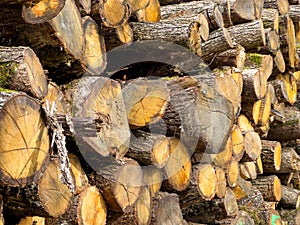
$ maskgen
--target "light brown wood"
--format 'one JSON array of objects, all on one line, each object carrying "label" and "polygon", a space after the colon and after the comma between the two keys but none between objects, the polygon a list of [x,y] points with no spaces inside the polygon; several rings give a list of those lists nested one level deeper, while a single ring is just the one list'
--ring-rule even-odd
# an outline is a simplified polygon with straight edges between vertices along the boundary
[{"label": "light brown wood", "polygon": [[214,198],[216,192],[217,186],[217,180],[215,170],[210,164],[200,164],[197,169],[196,171],[197,175],[196,175],[198,183],[198,190],[203,199],[208,200],[210,200]]},{"label": "light brown wood", "polygon": [[23,19],[28,23],[34,24],[47,22],[52,19],[61,11],[64,6],[65,2],[65,0],[58,0],[54,1],[48,0],[39,0],[41,1],[37,1],[30,4],[29,2],[23,5],[22,14]]},{"label": "light brown wood", "polygon": [[83,29],[84,33],[85,45],[84,51],[81,57],[81,61],[82,65],[90,74],[99,76],[104,70],[106,66],[106,53],[105,42],[104,38],[100,33],[100,29],[97,23],[91,17],[87,16],[86,15],[83,19]]},{"label": "light brown wood", "polygon": [[0,49],[0,70],[1,76],[0,87],[25,92],[34,97],[41,99],[46,96],[48,90],[47,87],[47,80],[42,66],[38,58],[32,49],[28,47],[6,47],[2,46]]},{"label": "light brown wood", "polygon": [[154,80],[149,80],[145,78],[139,78],[131,81],[122,89],[122,91],[124,98],[125,106],[128,120],[130,125],[134,127],[142,127],[158,121],[162,117],[165,112],[168,102],[170,98],[168,90],[165,82]]},{"label": "light brown wood", "polygon": [[286,67],[284,59],[281,51],[279,50],[278,50],[275,55],[274,60],[274,62],[277,67],[279,71],[283,73],[285,71]]},{"label": "light brown wood", "polygon": [[283,149],[282,147],[281,158],[281,163],[280,170],[276,172],[279,173],[289,173],[296,172],[300,170],[300,165],[299,160],[300,158],[296,151],[292,148],[288,147],[284,147]]},{"label": "light brown wood", "polygon": [[245,133],[249,131],[254,131],[254,129],[249,120],[245,115],[241,114],[240,116],[239,114],[238,121],[238,125],[240,128],[243,134],[244,133]]},{"label": "light brown wood", "polygon": [[234,187],[237,185],[239,174],[240,176],[239,171],[239,164],[237,160],[231,160],[227,168],[227,182],[229,187]]},{"label": "light brown wood", "polygon": [[225,171],[221,168],[220,167],[216,167],[215,169],[216,179],[217,184],[216,187],[216,196],[221,199],[224,198],[226,191],[227,180],[226,179],[226,175]]},{"label": "light brown wood", "polygon": [[91,13],[92,3],[92,1],[90,0],[79,0],[80,4],[83,8],[86,13],[89,14]]},{"label": "light brown wood", "polygon": [[238,125],[234,125],[232,130],[231,137],[231,141],[233,157],[237,160],[239,161],[243,156],[245,150],[244,147],[244,137],[241,130]]},{"label": "light brown wood", "polygon": [[[250,131],[245,134],[245,156],[244,156],[246,161],[251,161],[255,160],[260,156],[262,148],[261,141],[260,137],[259,137],[258,133],[257,133],[253,131]],[[251,159],[252,160],[247,160],[247,159]]]},{"label": "light brown wood", "polygon": [[158,0],[149,0],[149,4],[143,9],[138,10],[136,13],[137,13],[137,17],[140,22],[158,22],[160,19],[160,4]]},{"label": "light brown wood", "polygon": [[127,22],[123,24],[123,25],[116,28],[116,33],[120,41],[125,44],[131,43],[133,40],[133,33],[132,29],[128,23]]},{"label": "light brown wood", "polygon": [[116,0],[110,0],[106,1],[103,0],[99,1],[99,10],[100,16],[104,25],[108,27],[112,27],[115,28],[120,26],[127,22],[128,19],[130,15],[130,11],[129,6],[126,1]]},{"label": "light brown wood", "polygon": [[288,47],[289,65],[293,68],[295,68],[299,63],[299,57],[296,52],[296,38],[294,26],[292,19],[291,19],[288,14],[287,19],[287,34],[286,32],[287,37]]},{"label": "light brown wood", "polygon": [[66,0],[64,6],[57,16],[53,18],[50,22],[51,25],[54,29],[56,33],[55,33],[58,38],[62,43],[67,50],[77,59],[81,57],[84,51],[85,45],[83,26],[82,21],[79,10],[75,4],[74,0]]},{"label": "light brown wood", "polygon": [[48,163],[50,154],[49,152],[50,144],[48,132],[41,110],[41,106],[39,102],[27,95],[15,92],[0,92],[0,97],[1,101],[0,106],[0,141],[1,161],[0,159],[1,182],[11,186],[18,186],[23,187],[37,181],[45,170]]},{"label": "light brown wood", "polygon": [[190,157],[190,155],[187,149],[183,143],[178,139],[177,138],[173,138],[171,139],[170,140],[170,155],[168,160],[164,168],[165,171],[168,179],[169,184],[176,190],[179,191],[184,190],[189,185],[192,168]]},{"label": "light brown wood", "polygon": [[241,178],[246,179],[255,179],[257,178],[257,174],[255,162],[251,161],[249,162],[245,162],[240,164],[239,166]]}]

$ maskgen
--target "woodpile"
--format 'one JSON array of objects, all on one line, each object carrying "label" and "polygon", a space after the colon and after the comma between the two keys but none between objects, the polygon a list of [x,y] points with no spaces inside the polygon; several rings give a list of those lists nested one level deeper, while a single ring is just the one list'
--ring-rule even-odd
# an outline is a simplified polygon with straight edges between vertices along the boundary
[{"label": "woodpile", "polygon": [[82,225],[121,224],[149,225],[237,224],[300,224],[300,106],[298,89],[300,78],[300,0],[199,0],[195,1],[161,0],[27,0],[1,0],[0,6],[0,224],[39,225],[78,224]]}]

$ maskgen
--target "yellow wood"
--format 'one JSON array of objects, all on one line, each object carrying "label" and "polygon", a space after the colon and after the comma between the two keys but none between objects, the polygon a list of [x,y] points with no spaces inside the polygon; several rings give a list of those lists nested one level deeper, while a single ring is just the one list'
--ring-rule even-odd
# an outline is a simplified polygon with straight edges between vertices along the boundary
[{"label": "yellow wood", "polygon": [[217,187],[217,180],[215,170],[211,164],[201,164],[198,169],[197,180],[198,186],[198,190],[201,196],[206,200],[211,200],[215,195]]},{"label": "yellow wood", "polygon": [[160,19],[160,4],[158,0],[150,0],[150,1],[147,7],[143,9],[137,11],[137,17],[140,22],[158,22]]}]

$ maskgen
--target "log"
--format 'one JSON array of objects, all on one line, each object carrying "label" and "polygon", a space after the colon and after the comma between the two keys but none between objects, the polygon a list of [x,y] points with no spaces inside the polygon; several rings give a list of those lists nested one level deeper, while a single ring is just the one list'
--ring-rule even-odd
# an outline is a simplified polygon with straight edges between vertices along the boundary
[{"label": "log", "polygon": [[44,1],[40,0],[42,1],[35,2],[31,5],[27,3],[23,4],[22,15],[23,19],[28,23],[34,24],[47,22],[55,17],[61,11],[64,6],[65,2],[65,0],[53,1],[55,2],[49,1]]},{"label": "log", "polygon": [[149,0],[149,4],[144,8],[137,11],[137,17],[140,22],[158,22],[160,19],[160,4],[158,0]]},{"label": "log", "polygon": [[281,184],[280,180],[277,176],[273,175],[269,176],[263,176],[257,177],[257,179],[251,181],[254,186],[261,192],[265,201],[280,201],[281,197]]},{"label": "log", "polygon": [[300,169],[300,165],[299,161],[300,157],[299,156],[293,148],[288,147],[284,147],[283,149],[282,147],[281,158],[281,163],[280,170],[276,172],[279,173],[286,173],[286,174],[299,171]]},{"label": "log", "polygon": [[106,66],[106,51],[104,38],[100,33],[100,29],[98,25],[91,17],[87,16],[86,15],[83,19],[83,27],[85,43],[85,47],[81,57],[81,62],[83,67],[87,71],[93,75],[100,75],[104,70]]},{"label": "log", "polygon": [[281,162],[281,146],[280,142],[274,141],[272,141],[262,140],[262,150],[261,157],[263,164],[263,168],[264,172],[275,172],[279,170],[280,170]]},{"label": "log", "polygon": [[184,224],[182,215],[179,203],[179,196],[173,193],[172,194],[165,192],[159,192],[156,197],[153,198],[152,203],[152,207],[153,211],[150,224]]},{"label": "log", "polygon": [[97,186],[101,191],[104,198],[109,209],[113,211],[120,212],[122,211],[126,213],[131,211],[132,206],[136,203],[144,183],[143,179],[143,175],[141,167],[137,162],[131,159],[123,158],[117,161],[111,157],[102,158],[98,157],[94,157],[92,163],[99,166],[96,171],[88,175],[91,184]]},{"label": "log", "polygon": [[221,168],[220,167],[216,167],[215,169],[216,179],[217,184],[216,185],[216,197],[220,198],[220,199],[224,198],[226,191],[227,180],[226,179],[226,175],[225,171]]},{"label": "log", "polygon": [[130,11],[129,6],[126,1],[115,0],[111,0],[107,1],[103,0],[99,1],[99,13],[103,23],[105,26],[114,28],[122,25],[127,22],[128,19],[130,15]]},{"label": "log", "polygon": [[230,218],[219,221],[216,221],[216,224],[224,224],[236,225],[241,224],[254,225],[255,223],[250,213],[248,213],[245,211],[239,211],[238,215],[234,218]]},{"label": "log", "polygon": [[[166,21],[155,23],[144,23],[132,22],[131,24],[133,29],[134,35],[135,40],[156,40],[169,41],[173,42],[178,43],[184,46],[189,46],[189,22],[181,20],[176,20],[174,21]],[[241,25],[238,25],[228,28],[228,33],[233,39],[237,43],[243,46],[247,50],[251,49],[255,49],[258,47],[262,47],[265,43],[265,33],[263,29],[262,22],[259,20]],[[209,62],[213,59],[215,55],[225,51],[232,47],[227,44],[225,46],[223,42],[228,42],[224,38],[224,29],[218,29],[210,34],[210,39],[201,45],[202,53],[201,57],[205,62]],[[242,29],[246,31],[242,35],[239,31]],[[245,41],[247,36],[251,37],[249,41]]]},{"label": "log", "polygon": [[21,219],[20,222],[16,225],[33,225],[31,224],[40,225],[45,225],[45,218],[36,216],[31,216],[33,217],[26,217]]},{"label": "log", "polygon": [[215,224],[216,221],[219,221],[224,219],[228,216],[236,216],[238,213],[238,206],[235,198],[233,193],[230,188],[227,188],[226,193],[224,199],[215,199],[211,201],[202,201],[198,203],[194,204],[194,203],[190,205],[190,207],[183,209],[183,215],[186,221],[205,223],[211,223]]},{"label": "log", "polygon": [[268,209],[263,210],[260,212],[261,218],[265,221],[267,225],[278,224],[282,224],[283,222],[278,212],[275,210],[271,208],[266,208]]},{"label": "log", "polygon": [[[102,77],[85,77],[80,80],[75,94],[73,104],[77,106],[73,112],[80,122],[74,123],[75,137],[78,142],[83,146],[83,150],[89,146],[93,148],[101,155],[105,157],[109,155],[115,155],[117,158],[125,155],[129,147],[130,133],[125,111],[125,107],[123,99],[121,87],[119,83],[110,79]],[[80,120],[84,118],[89,119],[91,123],[89,127],[84,127],[88,124],[84,124]],[[83,155],[88,163],[89,161],[89,155]],[[93,165],[96,171],[100,168],[96,165]],[[87,130],[91,135],[85,134]]]},{"label": "log", "polygon": [[233,158],[234,158],[239,161],[243,156],[245,150],[244,146],[245,144],[244,137],[240,128],[238,125],[234,125],[231,134],[231,140],[232,150]]},{"label": "log", "polygon": [[118,37],[118,39],[122,42],[120,43],[127,44],[128,44],[132,42],[133,40],[133,32],[131,26],[130,27],[129,23],[126,23],[121,26],[116,28],[116,33]]},{"label": "log", "polygon": [[83,27],[82,21],[79,10],[75,4],[74,0],[66,0],[64,6],[57,16],[50,21],[50,25],[52,26],[56,33],[55,33],[58,38],[62,43],[67,50],[77,59],[81,57],[84,51],[85,47],[85,43]]},{"label": "log", "polygon": [[245,115],[241,114],[238,117],[238,125],[240,128],[243,134],[244,133],[245,133],[249,131],[254,131],[254,129],[249,120]]},{"label": "log", "polygon": [[258,134],[259,133],[257,133],[253,131],[250,131],[245,134],[245,150],[244,159],[241,160],[244,161],[252,161],[257,159],[261,154],[262,149],[261,140]]},{"label": "log", "polygon": [[282,196],[280,201],[279,204],[282,208],[287,209],[296,209],[299,207],[300,201],[300,191],[296,189],[283,185],[282,186]]},{"label": "log", "polygon": [[48,133],[40,103],[34,99],[24,94],[16,92],[0,92],[0,150],[2,155],[0,164],[1,178],[1,182],[8,185],[23,187],[37,181],[42,173],[44,172],[49,161],[49,155],[50,143]]},{"label": "log", "polygon": [[79,224],[89,225],[96,224],[102,225],[106,224],[107,209],[103,198],[98,189],[94,186],[88,187],[82,192],[78,195],[74,196],[72,200],[66,213],[55,218],[46,218],[46,224],[56,225],[63,224],[68,224],[72,225]]},{"label": "log", "polygon": [[291,107],[292,108],[287,107],[284,112],[284,119],[283,123],[278,121],[275,121],[271,124],[269,132],[268,131],[267,139],[270,140],[285,141],[299,139],[299,111],[297,108]]},{"label": "log", "polygon": [[167,137],[163,135],[153,133],[149,133],[139,130],[133,132],[133,134],[131,137],[129,149],[126,154],[127,156],[136,160],[144,165],[154,165],[159,168],[163,168],[166,164],[170,156],[170,143]]},{"label": "log", "polygon": [[185,146],[179,139],[175,138],[171,138],[169,142],[170,144],[170,155],[165,166],[164,165],[164,170],[167,176],[169,184],[176,190],[179,191],[184,190],[189,185],[191,173],[192,171],[192,166],[190,158],[191,158],[189,153],[186,147]]},{"label": "log", "polygon": [[231,160],[227,168],[227,182],[229,187],[234,187],[237,185],[239,174],[240,176],[239,171],[239,164],[237,160]]},{"label": "log", "polygon": [[246,179],[252,179],[252,180],[257,178],[257,174],[255,162],[251,161],[250,162],[246,162],[242,163],[239,165],[239,169],[241,177],[241,178]]},{"label": "log", "polygon": [[287,0],[279,0],[281,1],[273,0],[265,0],[264,3],[264,8],[274,8],[279,10],[280,14],[284,15],[288,13],[289,13],[289,1]]},{"label": "log", "polygon": [[299,221],[300,217],[300,213],[299,209],[295,209],[297,210],[281,210],[279,211],[280,213],[281,218],[285,221],[289,221],[287,222],[291,225],[297,225]]},{"label": "log", "polygon": [[1,76],[0,87],[25,92],[34,97],[41,99],[46,96],[47,92],[47,79],[41,64],[38,58],[32,49],[28,47],[6,47],[2,46],[0,49],[0,72]]},{"label": "log", "polygon": [[55,159],[51,161],[40,180],[36,183],[25,187],[21,189],[14,188],[10,189],[3,187],[1,189],[1,193],[6,193],[4,197],[4,206],[7,213],[20,217],[31,216],[52,217],[56,217],[65,213],[71,201],[72,195],[67,185],[63,184],[60,178],[61,172],[59,168],[59,159]]},{"label": "log", "polygon": [[108,224],[117,225],[124,225],[128,224],[139,225],[149,224],[152,216],[153,211],[152,210],[152,200],[151,195],[147,186],[144,186],[136,203],[133,209],[129,213],[125,213],[120,217],[116,220]]}]

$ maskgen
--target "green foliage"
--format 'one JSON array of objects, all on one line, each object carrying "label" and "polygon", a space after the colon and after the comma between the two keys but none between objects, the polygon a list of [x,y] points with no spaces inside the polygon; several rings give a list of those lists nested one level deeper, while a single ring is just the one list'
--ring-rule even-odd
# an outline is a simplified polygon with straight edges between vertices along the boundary
[{"label": "green foliage", "polygon": [[247,54],[247,57],[252,63],[256,65],[260,65],[262,61],[262,59],[261,55],[254,53],[251,53]]},{"label": "green foliage", "polygon": [[4,89],[7,89],[9,86],[11,79],[15,74],[17,69],[17,63],[13,62],[0,62],[0,87]]}]

